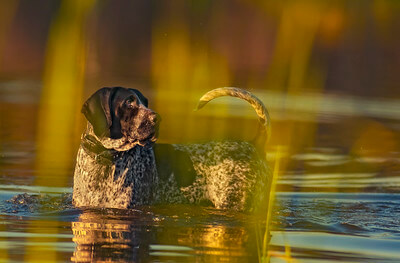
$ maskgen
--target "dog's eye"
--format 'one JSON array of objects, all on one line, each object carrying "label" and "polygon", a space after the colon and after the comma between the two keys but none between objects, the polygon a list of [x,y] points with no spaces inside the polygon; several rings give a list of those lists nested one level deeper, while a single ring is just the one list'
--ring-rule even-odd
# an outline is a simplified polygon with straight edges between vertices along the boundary
[{"label": "dog's eye", "polygon": [[130,108],[133,108],[135,103],[135,99],[134,98],[130,98],[125,101],[125,105]]}]

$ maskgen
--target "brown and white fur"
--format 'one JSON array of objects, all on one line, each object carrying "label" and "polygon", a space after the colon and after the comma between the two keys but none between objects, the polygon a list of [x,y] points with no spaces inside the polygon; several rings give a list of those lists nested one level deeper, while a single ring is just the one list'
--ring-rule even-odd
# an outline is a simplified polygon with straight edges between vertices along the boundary
[{"label": "brown and white fur", "polygon": [[139,205],[166,203],[210,204],[217,208],[241,211],[265,210],[268,202],[271,174],[265,158],[265,145],[270,135],[270,118],[267,110],[261,101],[249,92],[235,88],[222,88],[213,90],[205,94],[200,100],[198,108],[202,107],[212,99],[222,96],[232,96],[246,100],[254,107],[262,126],[255,146],[251,142],[233,141],[218,141],[199,144],[155,144],[158,134],[159,118],[158,114],[149,109],[147,99],[137,90],[118,87],[101,89],[91,96],[84,104],[82,110],[88,121],[86,130],[82,135],[81,145],[78,151],[74,177],[73,202],[76,207],[93,207],[126,209]]}]

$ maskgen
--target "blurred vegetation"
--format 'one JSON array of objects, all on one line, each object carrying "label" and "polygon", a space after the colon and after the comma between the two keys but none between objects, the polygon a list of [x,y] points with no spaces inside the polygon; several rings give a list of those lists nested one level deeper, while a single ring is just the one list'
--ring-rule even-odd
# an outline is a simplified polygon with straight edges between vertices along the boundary
[{"label": "blurred vegetation", "polygon": [[[95,1],[77,1],[64,0],[56,19],[52,23],[47,46],[43,81],[37,126],[37,133],[36,148],[37,152],[36,163],[36,170],[38,174],[35,181],[36,185],[53,186],[64,186],[67,182],[68,175],[58,171],[68,171],[71,166],[71,158],[76,152],[75,146],[81,132],[77,125],[80,115],[80,109],[83,102],[82,96],[84,84],[84,75],[86,63],[85,48],[86,43],[84,26],[87,16]],[[55,172],[60,174],[55,184],[52,179]]]}]

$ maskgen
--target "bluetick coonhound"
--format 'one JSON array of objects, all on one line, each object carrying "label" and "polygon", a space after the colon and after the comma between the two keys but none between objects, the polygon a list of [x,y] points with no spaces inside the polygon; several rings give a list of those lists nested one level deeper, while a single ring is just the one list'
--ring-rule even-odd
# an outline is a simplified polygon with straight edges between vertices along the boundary
[{"label": "bluetick coonhound", "polygon": [[119,87],[103,88],[94,93],[83,105],[82,111],[88,121],[86,129],[82,136],[74,174],[73,203],[76,207],[131,208],[137,205],[146,205],[164,203],[210,204],[217,208],[241,211],[252,211],[266,208],[268,202],[271,176],[265,155],[265,145],[270,135],[270,118],[267,110],[261,101],[251,93],[237,88],[219,88],[206,93],[199,101],[198,110],[212,99],[223,96],[231,96],[243,99],[250,103],[257,113],[261,126],[257,143],[237,141],[218,141],[199,144],[156,144],[157,140],[160,116],[148,107],[148,101],[139,90]]}]

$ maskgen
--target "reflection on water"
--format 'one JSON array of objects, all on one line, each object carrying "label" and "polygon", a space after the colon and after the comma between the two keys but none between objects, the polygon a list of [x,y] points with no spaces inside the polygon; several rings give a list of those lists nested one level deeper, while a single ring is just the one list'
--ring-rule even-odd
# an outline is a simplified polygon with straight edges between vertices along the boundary
[{"label": "reflection on water", "polygon": [[[291,253],[293,258],[299,259],[302,262],[384,262],[398,262],[400,259],[400,255],[398,251],[400,244],[399,240],[387,240],[371,239],[370,237],[354,236],[347,236],[325,233],[310,233],[298,231],[296,232],[279,232],[272,233],[273,238],[271,242],[277,246],[283,247],[289,244],[293,247]],[[282,251],[275,254],[282,255]],[[321,260],[321,258],[326,258],[326,260]]]},{"label": "reflection on water", "polygon": [[194,259],[207,262],[212,262],[249,260],[257,258],[257,251],[249,246],[249,230],[244,226],[245,222],[241,221],[237,218],[224,212],[182,206],[146,208],[129,212],[113,210],[99,211],[83,211],[77,222],[72,222],[73,240],[77,245],[71,261],[82,262],[99,261],[122,262],[157,260],[182,260],[189,262]]},{"label": "reflection on water", "polygon": [[151,227],[145,225],[139,226],[135,226],[133,222],[114,219],[107,219],[107,216],[98,215],[95,213],[85,212],[79,216],[79,221],[72,223],[73,241],[77,245],[71,260],[75,262],[91,262],[95,261],[120,262],[127,262],[138,261],[141,257],[144,261],[146,256],[148,256],[149,246],[149,239],[148,235],[153,233],[146,230]]},{"label": "reflection on water", "polygon": [[[189,261],[195,257],[199,260],[210,262],[219,262],[223,260],[237,260],[241,258],[246,258],[252,253],[248,253],[246,246],[249,234],[239,220],[235,225],[231,225],[227,222],[216,222],[211,220],[218,220],[218,216],[210,216],[206,210],[194,213],[193,208],[177,207],[164,208],[161,215],[153,210],[140,210],[132,211],[127,215],[125,211],[84,211],[77,222],[72,222],[73,240],[77,244],[72,260],[78,262],[100,261],[125,262],[154,259],[177,259],[182,258]],[[167,209],[173,209],[173,213],[165,213]],[[208,220],[202,217],[211,217]],[[225,215],[221,214],[221,218]]]}]

